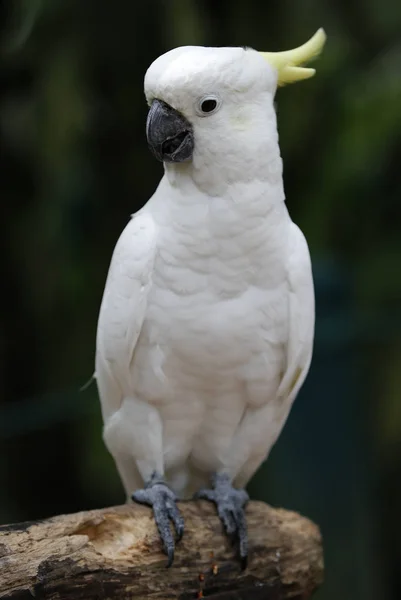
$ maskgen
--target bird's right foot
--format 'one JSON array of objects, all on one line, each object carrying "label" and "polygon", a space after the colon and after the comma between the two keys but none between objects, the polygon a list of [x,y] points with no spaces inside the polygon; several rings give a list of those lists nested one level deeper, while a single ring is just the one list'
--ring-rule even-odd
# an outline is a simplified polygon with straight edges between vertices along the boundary
[{"label": "bird's right foot", "polygon": [[168,558],[167,567],[172,565],[174,558],[175,544],[169,521],[173,523],[178,541],[182,538],[184,531],[184,520],[177,506],[177,497],[173,491],[167,486],[162,477],[154,473],[144,489],[137,490],[132,495],[132,499],[139,504],[144,504],[152,507],[154,517],[165,552]]}]

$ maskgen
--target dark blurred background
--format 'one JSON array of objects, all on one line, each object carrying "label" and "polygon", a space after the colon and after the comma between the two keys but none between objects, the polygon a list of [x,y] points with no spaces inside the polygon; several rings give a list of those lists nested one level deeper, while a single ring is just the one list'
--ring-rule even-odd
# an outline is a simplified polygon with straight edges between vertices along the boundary
[{"label": "dark blurred background", "polygon": [[113,246],[130,216],[148,200],[163,172],[148,152],[144,132],[147,109],[143,94],[143,76],[151,61],[177,45],[248,45],[261,50],[285,50],[304,42],[322,25],[329,37],[314,80],[281,89],[276,96],[288,208],[305,233],[312,253],[317,301],[316,343],[312,369],[271,458],[249,485],[253,496],[303,513],[318,522],[324,535],[327,581],[316,597],[320,600],[398,600],[401,596],[399,571],[401,567],[401,248],[401,9],[400,0],[280,0],[139,1],[123,0],[6,0],[1,3],[1,186],[2,232],[0,238],[0,523],[32,519],[124,502],[124,496],[112,460],[103,446],[96,386],[79,391],[92,374],[97,315]]}]

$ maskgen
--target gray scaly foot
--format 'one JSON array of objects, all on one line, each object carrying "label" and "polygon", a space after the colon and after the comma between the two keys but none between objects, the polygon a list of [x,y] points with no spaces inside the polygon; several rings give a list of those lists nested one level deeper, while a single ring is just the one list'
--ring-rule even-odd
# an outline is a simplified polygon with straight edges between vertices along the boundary
[{"label": "gray scaly foot", "polygon": [[212,481],[213,489],[201,489],[194,497],[208,500],[216,504],[218,514],[228,535],[234,536],[239,544],[239,552],[242,568],[246,568],[248,555],[248,540],[245,513],[244,509],[249,499],[247,492],[243,489],[237,489],[233,488],[229,476],[223,473],[213,475]]},{"label": "gray scaly foot", "polygon": [[158,474],[154,473],[144,489],[137,490],[132,494],[132,498],[135,502],[148,505],[152,507],[155,521],[162,541],[164,550],[168,558],[167,568],[172,565],[174,558],[175,545],[173,536],[170,525],[170,519],[172,522],[176,532],[178,541],[182,538],[184,531],[184,521],[176,504],[178,498]]}]

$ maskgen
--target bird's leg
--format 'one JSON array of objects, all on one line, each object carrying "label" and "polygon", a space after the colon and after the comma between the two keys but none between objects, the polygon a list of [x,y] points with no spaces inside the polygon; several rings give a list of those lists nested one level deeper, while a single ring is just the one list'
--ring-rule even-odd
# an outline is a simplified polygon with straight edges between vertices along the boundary
[{"label": "bird's leg", "polygon": [[212,478],[212,489],[202,489],[196,493],[195,498],[204,499],[208,500],[216,504],[218,514],[228,535],[234,536],[239,545],[239,551],[242,567],[246,567],[248,555],[248,540],[245,513],[244,509],[249,499],[248,493],[243,489],[237,489],[233,488],[230,477],[225,473],[215,473]]},{"label": "bird's leg", "polygon": [[167,486],[162,476],[155,472],[146,484],[144,489],[137,490],[132,494],[132,498],[135,502],[148,505],[152,507],[155,521],[163,544],[164,550],[168,558],[167,566],[169,567],[173,564],[175,547],[174,539],[170,525],[170,520],[172,521],[177,535],[177,541],[182,538],[184,531],[184,522],[180,512],[176,504],[178,498],[173,491]]}]

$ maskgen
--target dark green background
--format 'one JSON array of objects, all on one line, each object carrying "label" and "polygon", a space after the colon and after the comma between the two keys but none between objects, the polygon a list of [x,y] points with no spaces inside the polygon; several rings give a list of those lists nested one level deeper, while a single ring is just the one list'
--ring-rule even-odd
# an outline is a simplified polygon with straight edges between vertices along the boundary
[{"label": "dark green background", "polygon": [[329,39],[313,80],[279,90],[277,97],[279,126],[288,208],[305,233],[312,253],[317,299],[316,347],[311,372],[268,464],[260,470],[250,487],[253,496],[302,512],[320,523],[326,545],[326,583],[317,596],[320,600],[395,600],[400,598],[401,534],[401,239],[401,6],[399,0],[322,0],[240,1],[12,0],[1,2],[1,192],[0,279],[0,522],[16,521],[123,502],[123,493],[112,462],[101,441],[101,421],[95,385],[80,393],[79,388],[92,374],[97,315],[112,249],[129,216],[151,196],[163,170],[147,151],[144,130],[147,109],[142,92],[145,69],[160,54],[177,45],[247,45],[262,50],[288,49],[307,40],[320,25],[325,27]]}]

